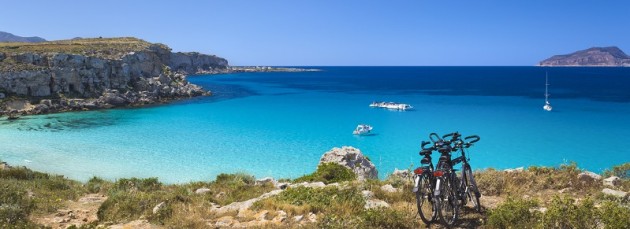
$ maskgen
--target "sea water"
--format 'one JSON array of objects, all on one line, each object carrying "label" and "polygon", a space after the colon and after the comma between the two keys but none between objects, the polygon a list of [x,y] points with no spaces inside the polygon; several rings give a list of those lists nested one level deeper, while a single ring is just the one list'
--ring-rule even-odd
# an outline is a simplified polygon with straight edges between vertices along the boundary
[{"label": "sea water", "polygon": [[[194,98],[165,105],[133,109],[121,109],[28,116],[12,121],[0,119],[0,160],[85,181],[94,176],[112,180],[125,177],[156,177],[167,183],[212,180],[220,173],[244,172],[260,177],[295,178],[314,171],[322,154],[334,147],[351,146],[358,148],[375,164],[382,179],[396,168],[404,169],[419,165],[419,144],[433,132],[444,134],[459,130],[464,136],[478,134],[482,139],[469,149],[470,162],[474,169],[493,168],[501,169],[535,165],[556,166],[565,163],[576,162],[580,168],[598,172],[615,165],[630,161],[630,150],[627,146],[630,135],[630,68],[464,67],[318,67],[319,72],[262,73],[189,76],[190,81],[213,91],[214,96]],[[411,104],[416,109],[409,111],[397,111],[368,107],[372,101],[391,101]],[[375,128],[370,136],[354,136],[351,131],[359,124],[370,124]],[[544,111],[545,72],[549,74],[551,112]]]}]

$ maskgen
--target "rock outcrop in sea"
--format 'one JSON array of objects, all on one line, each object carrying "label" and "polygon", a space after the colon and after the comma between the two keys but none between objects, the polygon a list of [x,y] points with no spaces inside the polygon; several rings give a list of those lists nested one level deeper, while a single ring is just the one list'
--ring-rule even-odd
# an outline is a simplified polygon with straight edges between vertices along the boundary
[{"label": "rock outcrop in sea", "polygon": [[341,148],[336,147],[325,153],[321,158],[319,164],[330,163],[336,163],[346,167],[350,169],[357,174],[357,179],[361,181],[368,179],[378,179],[378,172],[374,164],[366,157],[363,154],[359,149],[352,147],[345,146]]},{"label": "rock outcrop in sea", "polygon": [[626,55],[622,50],[614,46],[609,47],[595,47],[564,55],[556,55],[540,62],[538,66],[630,66],[630,56]]},{"label": "rock outcrop in sea", "polygon": [[0,99],[7,97],[0,104],[2,113],[34,114],[58,112],[72,110],[86,110],[126,106],[135,106],[165,102],[176,99],[211,94],[198,86],[190,83],[186,79],[186,75],[207,72],[223,71],[228,68],[227,60],[216,56],[193,53],[172,53],[170,48],[162,44],[155,44],[134,38],[96,38],[94,39],[78,39],[27,44],[19,43],[0,43]]}]

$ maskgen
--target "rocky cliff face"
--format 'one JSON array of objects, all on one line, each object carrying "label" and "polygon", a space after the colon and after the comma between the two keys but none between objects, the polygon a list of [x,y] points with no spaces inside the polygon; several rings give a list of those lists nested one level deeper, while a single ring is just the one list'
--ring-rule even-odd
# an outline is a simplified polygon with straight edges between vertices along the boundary
[{"label": "rocky cliff face", "polygon": [[[81,44],[76,47],[60,52],[50,52],[60,43],[52,43],[41,46],[25,47],[0,46],[0,99],[9,96],[15,98],[25,98],[30,105],[16,107],[6,101],[2,102],[4,113],[16,112],[25,114],[55,112],[69,110],[92,109],[120,106],[131,106],[169,101],[175,99],[210,94],[201,88],[188,82],[183,74],[194,74],[201,71],[210,71],[227,68],[227,62],[222,58],[195,53],[172,53],[167,46],[159,44],[151,44],[137,39],[125,44],[131,47],[128,52],[113,40],[100,41],[108,44],[100,44],[98,40],[82,41],[72,40],[70,44]],[[12,49],[26,49],[26,52],[6,52]],[[177,73],[171,70],[171,65],[179,69]]]},{"label": "rocky cliff face", "polygon": [[630,56],[626,55],[623,51],[618,48],[613,46],[614,47],[595,47],[565,55],[557,55],[540,62],[538,66],[630,66]]},{"label": "rocky cliff face", "polygon": [[170,53],[169,57],[170,59],[168,63],[172,70],[176,72],[188,74],[194,74],[217,73],[224,72],[229,69],[227,68],[228,64],[227,60],[213,55],[206,55],[195,52],[188,52],[186,53],[179,52],[175,53]]}]

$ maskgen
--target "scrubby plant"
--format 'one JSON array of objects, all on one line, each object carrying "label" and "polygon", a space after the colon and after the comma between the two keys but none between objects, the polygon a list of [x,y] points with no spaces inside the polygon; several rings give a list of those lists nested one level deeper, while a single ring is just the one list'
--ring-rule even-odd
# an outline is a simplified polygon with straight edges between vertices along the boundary
[{"label": "scrubby plant", "polygon": [[582,200],[581,203],[574,204],[575,200],[567,196],[563,197],[555,196],[550,204],[548,205],[548,209],[543,216],[542,225],[543,228],[581,228],[588,229],[597,227],[597,217],[598,215],[597,211],[594,207],[593,201],[589,199]]},{"label": "scrubby plant", "polygon": [[276,196],[262,200],[254,204],[254,209],[264,209],[273,210],[282,209],[288,212],[298,214],[304,214],[309,212],[342,215],[355,215],[364,209],[365,202],[364,198],[357,189],[350,188],[346,189],[339,189],[335,187],[316,188],[300,187],[294,188],[289,188],[283,192]]},{"label": "scrubby plant", "polygon": [[0,183],[0,227],[4,228],[11,225],[26,223],[28,222],[28,217],[34,207],[34,205],[31,200],[27,196],[27,192],[13,185],[4,183]]},{"label": "scrubby plant", "polygon": [[418,221],[413,218],[408,216],[410,215],[393,209],[387,208],[379,208],[377,209],[370,209],[365,211],[360,214],[361,224],[361,228],[389,228],[393,229],[406,228],[416,228],[419,226],[413,223]]},{"label": "scrubby plant", "polygon": [[320,181],[326,184],[345,181],[357,180],[357,176],[353,171],[348,168],[336,163],[325,163],[318,166],[317,170],[313,173],[308,175],[303,176],[294,180],[294,182],[315,182]]},{"label": "scrubby plant", "polygon": [[487,225],[492,228],[535,228],[535,226],[538,222],[540,218],[540,213],[537,211],[532,211],[531,209],[538,206],[537,201],[518,199],[508,197],[504,203],[500,205],[495,209],[490,210],[488,213],[488,218]]},{"label": "scrubby plant", "polygon": [[630,162],[626,162],[626,163],[619,165],[614,166],[610,169],[605,170],[603,174],[606,177],[615,176],[619,177],[623,179],[630,179]]},{"label": "scrubby plant", "polygon": [[133,177],[135,178],[128,178],[130,179],[124,178],[120,179],[115,182],[112,188],[115,191],[138,191],[147,192],[159,190],[162,186],[158,179],[154,177],[150,178],[146,178],[142,179]]},{"label": "scrubby plant", "polygon": [[85,184],[85,186],[88,192],[93,193],[105,192],[112,186],[111,182],[106,181],[98,177],[94,176]]},{"label": "scrubby plant", "polygon": [[599,209],[599,214],[601,221],[604,225],[604,228],[609,229],[622,229],[630,227],[630,209],[613,202],[605,201],[601,205]]}]

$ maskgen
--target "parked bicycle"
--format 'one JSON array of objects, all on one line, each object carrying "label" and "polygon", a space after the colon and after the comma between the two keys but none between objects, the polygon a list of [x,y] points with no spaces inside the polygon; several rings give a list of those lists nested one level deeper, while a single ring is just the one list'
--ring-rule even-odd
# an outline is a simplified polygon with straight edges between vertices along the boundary
[{"label": "parked bicycle", "polygon": [[433,176],[434,168],[432,161],[431,155],[435,148],[436,147],[425,147],[430,144],[430,142],[422,141],[420,155],[423,156],[420,167],[416,168],[413,175],[414,185],[413,191],[416,196],[416,202],[419,214],[423,222],[428,225],[435,221],[437,217],[437,210],[434,205],[434,197],[435,177]]},{"label": "parked bicycle", "polygon": [[[479,199],[480,195],[469,164],[469,159],[466,155],[465,150],[481,139],[475,135],[467,137],[463,140],[472,140],[468,142],[461,140],[461,135],[457,132],[445,135],[441,138],[435,133],[430,133],[430,139],[434,144],[434,148],[441,154],[437,165],[433,175],[435,177],[434,200],[434,205],[441,222],[448,226],[454,225],[458,218],[460,207],[464,206],[468,201],[471,201],[475,210],[480,211]],[[457,175],[456,170],[453,166],[462,163],[462,170],[461,177]],[[452,153],[460,151],[462,155],[452,160]]]}]

